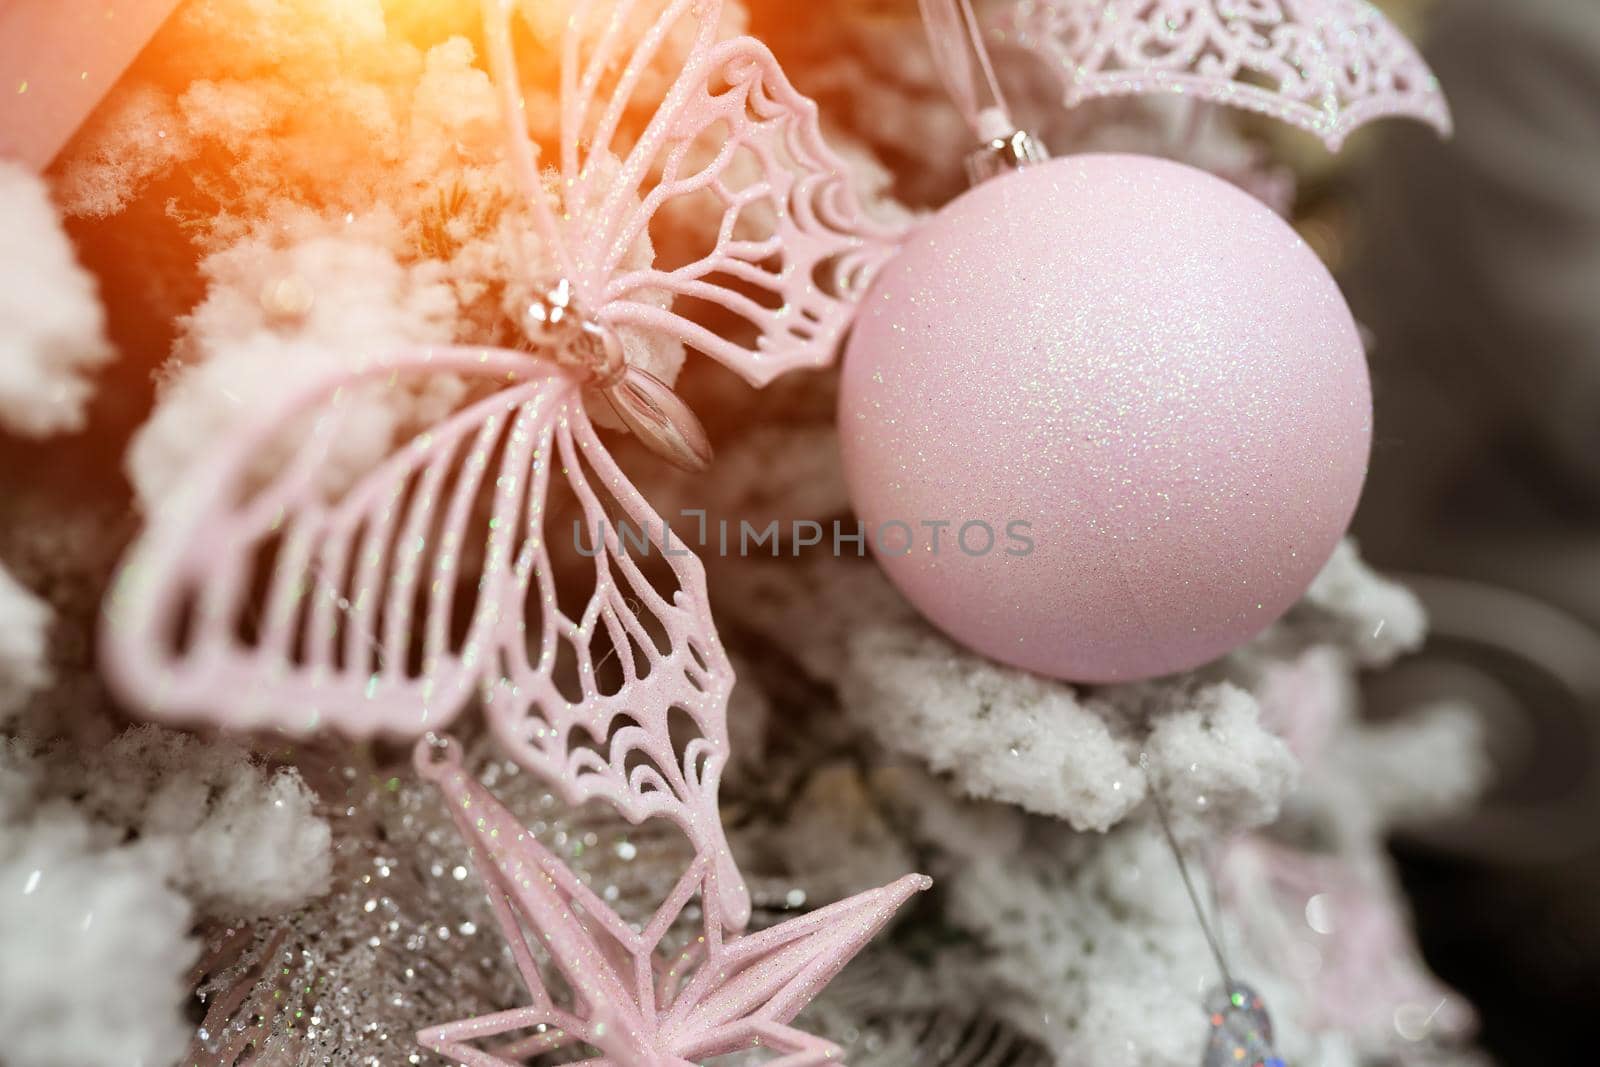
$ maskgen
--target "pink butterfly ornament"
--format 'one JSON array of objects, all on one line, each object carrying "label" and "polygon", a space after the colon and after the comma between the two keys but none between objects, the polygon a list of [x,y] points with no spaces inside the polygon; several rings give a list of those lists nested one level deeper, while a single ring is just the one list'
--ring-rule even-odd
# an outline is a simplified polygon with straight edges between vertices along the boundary
[{"label": "pink butterfly ornament", "polygon": [[[926,880],[915,876],[764,933],[741,937],[751,904],[720,823],[716,798],[729,751],[726,711],[734,676],[712,620],[703,563],[683,546],[613,460],[585,410],[585,395],[600,396],[646,445],[682,467],[704,467],[711,452],[697,421],[666,384],[627,362],[624,335],[645,330],[703,352],[759,385],[791,369],[829,363],[861,293],[900,236],[865,217],[838,159],[822,140],[814,105],[791,87],[766,47],[749,37],[719,41],[717,0],[619,0],[575,5],[561,42],[560,129],[554,204],[525,125],[511,34],[512,0],[484,0],[489,56],[506,118],[510,162],[538,235],[560,266],[561,276],[513,278],[529,295],[519,322],[534,352],[446,345],[386,354],[305,387],[231,436],[150,520],[113,583],[101,634],[104,673],[124,699],[149,719],[302,736],[329,728],[350,736],[436,737],[470,704],[479,704],[498,745],[572,804],[600,798],[633,822],[665,817],[685,831],[697,858],[644,936],[629,931],[450,761],[421,761],[452,801],[485,818],[462,822],[531,990],[537,986],[513,932],[530,922],[577,994],[579,1014],[560,1015],[538,991],[532,1010],[620,1065],[652,1067],[764,1042],[793,1049],[783,1064],[822,1063],[838,1050],[787,1028],[793,1015]],[[330,480],[327,466],[374,397],[446,379],[467,398],[451,415],[408,434],[355,473]],[[693,895],[703,899],[709,967],[680,989],[651,978],[660,935]],[[686,263],[637,265],[653,219],[694,199],[718,219],[711,247]],[[654,110],[638,97],[665,46],[692,40],[680,72]],[[556,498],[575,502],[578,592],[555,556],[563,540]],[[465,1064],[506,1062],[456,1049],[459,1035],[493,1029],[495,1018],[427,1032]],[[610,970],[583,979],[569,969],[603,958]],[[679,312],[686,305],[716,317],[716,332]]]},{"label": "pink butterfly ornament", "polygon": [[1307,130],[1336,152],[1355,129],[1375,119],[1398,116],[1424,121],[1446,136],[1453,129],[1448,106],[1436,78],[1414,47],[1380,10],[1366,0],[1014,0],[992,28],[993,38],[1038,56],[1064,78],[1066,107],[1099,97],[1172,93],[1255,111]]}]

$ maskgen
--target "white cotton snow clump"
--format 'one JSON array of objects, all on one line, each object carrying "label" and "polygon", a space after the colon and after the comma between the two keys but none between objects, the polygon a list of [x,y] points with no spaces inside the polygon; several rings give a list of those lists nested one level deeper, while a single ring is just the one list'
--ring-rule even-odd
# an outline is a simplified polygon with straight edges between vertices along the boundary
[{"label": "white cotton snow clump", "polygon": [[176,1062],[191,1034],[181,1009],[186,996],[186,973],[197,951],[188,939],[189,903],[167,884],[174,855],[160,842],[100,848],[95,829],[63,803],[42,808],[26,826],[0,826],[0,992],[0,1032],[5,1035],[5,1061],[41,1067],[125,1067],[130,1064],[163,1065]]},{"label": "white cotton snow clump", "polygon": [[1145,744],[1152,772],[1158,776],[1178,836],[1201,835],[1219,823],[1231,827],[1258,827],[1276,820],[1282,803],[1299,782],[1299,764],[1287,744],[1262,724],[1259,704],[1254,696],[1230,684],[1202,687],[1191,694],[1173,693],[1166,712],[1155,719]]},{"label": "white cotton snow clump", "polygon": [[29,697],[49,683],[50,677],[47,661],[47,630],[51,617],[48,607],[14,580],[4,568],[0,568],[0,727],[18,712]]},{"label": "white cotton snow clump", "polygon": [[312,809],[313,798],[294,771],[264,769],[236,744],[205,742],[183,733],[147,726],[134,728],[93,754],[62,747],[34,753],[19,742],[0,742],[0,940],[0,1031],[6,1035],[5,1061],[52,1067],[117,1067],[173,1064],[182,1053],[194,1029],[184,1015],[196,945],[188,938],[196,918],[244,919],[287,912],[327,888],[332,859],[329,827]]},{"label": "white cotton snow clump", "polygon": [[1361,558],[1353,541],[1344,540],[1307,592],[1304,602],[1292,613],[1287,623],[1314,637],[1345,648],[1364,666],[1382,666],[1420,647],[1427,633],[1427,615],[1420,602],[1406,587],[1377,575]]},{"label": "white cotton snow clump", "polygon": [[92,277],[80,267],[42,181],[20,166],[0,161],[0,323],[0,429],[35,438],[81,429],[92,388],[84,373],[110,359],[113,352],[104,335],[104,316]]},{"label": "white cotton snow clump", "polygon": [[1144,796],[1145,783],[1134,756],[1114,732],[1122,729],[1114,718],[1085,705],[1070,688],[1003,667],[962,651],[918,624],[864,630],[851,645],[851,665],[841,688],[845,704],[891,751],[918,757],[936,771],[950,774],[968,795],[1017,804],[1030,811],[1066,819],[1076,828],[1103,830],[1121,820]]},{"label": "white cotton snow clump", "polygon": [[[248,241],[202,261],[209,295],[186,321],[185,347],[199,358],[174,376],[128,452],[129,474],[142,503],[149,509],[169,495],[196,461],[300,389],[340,369],[356,367],[401,348],[451,341],[458,307],[449,287],[403,266],[381,242],[355,233],[345,236],[317,236],[280,249],[265,241]],[[410,405],[409,390],[396,388],[350,417],[331,463],[362,467],[388,447],[396,425]],[[441,415],[459,392],[445,382],[434,382],[447,393]]]},{"label": "white cotton snow clump", "polygon": [[327,823],[314,812],[315,797],[293,770],[271,770],[251,761],[245,749],[226,742],[205,743],[183,733],[147,726],[128,730],[83,770],[81,810],[95,819],[135,832],[141,840],[169,841],[173,849],[173,877],[204,913],[232,919],[284,913],[326,890],[332,864],[331,833]]},{"label": "white cotton snow clump", "polygon": [[1256,697],[1232,684],[1162,683],[1116,687],[1089,692],[1000,665],[960,649],[917,622],[863,629],[850,644],[851,661],[842,685],[843,701],[854,717],[891,751],[918,759],[937,772],[948,774],[965,795],[1016,804],[1029,811],[1066,820],[1075,830],[1107,830],[1127,817],[1145,799],[1152,774],[1162,783],[1179,830],[1254,827],[1272,821],[1296,780],[1297,762],[1286,745],[1262,725]]}]

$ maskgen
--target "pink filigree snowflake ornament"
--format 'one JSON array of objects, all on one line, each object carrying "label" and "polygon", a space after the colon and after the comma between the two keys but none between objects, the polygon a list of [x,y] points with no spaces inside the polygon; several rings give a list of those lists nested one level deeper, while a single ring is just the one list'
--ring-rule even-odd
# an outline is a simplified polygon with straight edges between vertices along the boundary
[{"label": "pink filigree snowflake ornament", "polygon": [[[667,385],[629,360],[639,342],[671,337],[761,384],[790,369],[830,362],[861,291],[893,251],[898,234],[866,219],[837,158],[822,140],[813,104],[792,89],[767,48],[750,37],[719,40],[719,0],[623,0],[576,4],[561,39],[559,155],[548,185],[526,125],[512,41],[513,0],[484,0],[489,56],[506,119],[510,162],[533,224],[560,275],[511,278],[528,295],[520,321],[531,351],[443,346],[379,355],[304,388],[230,437],[151,520],[120,570],[105,611],[103,666],[119,694],[153,720],[302,735],[329,728],[351,736],[438,737],[469,704],[479,704],[500,747],[572,803],[600,798],[634,822],[664,817],[684,829],[697,858],[645,933],[633,933],[448,760],[420,760],[455,807],[534,997],[533,1014],[619,1067],[656,1067],[761,1044],[787,1048],[790,1067],[829,1061],[838,1050],[787,1029],[793,1014],[925,880],[915,877],[757,935],[741,936],[751,904],[718,818],[717,791],[729,748],[726,714],[733,675],[710,614],[704,569],[620,470],[592,425],[585,401],[605,403],[644,444],[681,467],[703,468],[711,453],[700,424]],[[712,210],[711,248],[679,265],[646,262],[652,221],[683,204]],[[705,957],[693,978],[680,982],[689,960],[656,974],[655,943],[692,894],[702,895]],[[474,1065],[520,1061],[460,1047],[505,1021],[497,1017],[424,1031],[423,1043]],[[558,1012],[529,966],[523,924],[552,956],[573,996]],[[647,82],[669,47],[684,58],[664,94]],[[558,561],[569,518],[581,585]],[[444,418],[413,417],[441,394],[460,400]],[[719,315],[717,333],[680,312],[693,304]]]},{"label": "pink filigree snowflake ornament", "polygon": [[1171,93],[1252,110],[1300,127],[1321,139],[1335,151],[1356,128],[1379,117],[1404,116],[1427,122],[1446,135],[1451,131],[1451,116],[1437,79],[1408,39],[1368,0],[1013,0],[991,29],[993,40],[1034,53],[1062,75],[1068,107],[1099,97]]}]

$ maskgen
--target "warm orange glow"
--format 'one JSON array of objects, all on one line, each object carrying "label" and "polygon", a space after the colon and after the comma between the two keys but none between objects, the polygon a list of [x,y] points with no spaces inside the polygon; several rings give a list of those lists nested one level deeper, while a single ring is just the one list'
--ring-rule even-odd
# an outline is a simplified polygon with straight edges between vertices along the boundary
[{"label": "warm orange glow", "polygon": [[482,13],[482,0],[382,0],[387,27],[392,37],[402,37],[422,46],[427,46],[454,36],[476,37],[481,27]]},{"label": "warm orange glow", "polygon": [[[114,8],[88,0],[9,0],[0,3],[0,158],[15,159],[43,169],[130,64],[173,9],[176,0],[130,0]],[[109,19],[114,10],[121,18]]]}]

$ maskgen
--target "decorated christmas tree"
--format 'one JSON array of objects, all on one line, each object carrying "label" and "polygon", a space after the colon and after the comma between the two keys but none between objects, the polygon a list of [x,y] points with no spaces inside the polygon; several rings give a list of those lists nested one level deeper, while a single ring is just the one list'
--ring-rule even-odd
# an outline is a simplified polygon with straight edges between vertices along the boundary
[{"label": "decorated christmas tree", "polygon": [[129,5],[115,31],[85,35],[80,4],[29,0],[3,12],[5,89],[0,380],[0,1061],[27,1065],[608,1064],[1102,1065],[1475,1063],[1472,1008],[1426,970],[1384,844],[1389,831],[1469,805],[1486,775],[1472,716],[1438,705],[1378,725],[1362,719],[1359,679],[1420,645],[1427,625],[1417,601],[1340,541],[1366,466],[1372,408],[1357,333],[1331,278],[1293,231],[1352,131],[1386,115],[1449,123],[1439,86],[1385,15],[1359,0],[1263,2],[649,0],[205,0]]}]

